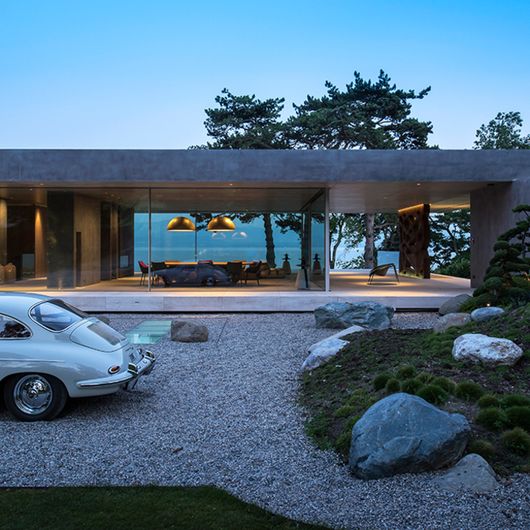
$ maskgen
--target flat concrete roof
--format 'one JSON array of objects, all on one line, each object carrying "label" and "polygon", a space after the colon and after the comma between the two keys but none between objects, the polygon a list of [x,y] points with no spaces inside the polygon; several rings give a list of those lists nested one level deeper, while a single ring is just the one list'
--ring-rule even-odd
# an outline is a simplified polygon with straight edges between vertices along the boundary
[{"label": "flat concrete roof", "polygon": [[171,185],[191,186],[203,183],[233,184],[251,186],[266,184],[286,185],[328,185],[356,182],[506,182],[522,179],[530,179],[530,150],[264,150],[118,150],[0,149],[0,185],[49,184],[96,186]]}]

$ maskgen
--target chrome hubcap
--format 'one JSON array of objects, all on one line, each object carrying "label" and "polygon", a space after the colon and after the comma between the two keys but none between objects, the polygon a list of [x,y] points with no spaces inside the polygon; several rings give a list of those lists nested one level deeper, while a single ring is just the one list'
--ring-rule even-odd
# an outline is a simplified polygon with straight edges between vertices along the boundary
[{"label": "chrome hubcap", "polygon": [[45,411],[49,406],[52,400],[53,394],[51,386],[44,376],[35,374],[31,374],[21,378],[17,383],[14,389],[14,398],[16,406],[24,413],[32,415],[37,415]]}]

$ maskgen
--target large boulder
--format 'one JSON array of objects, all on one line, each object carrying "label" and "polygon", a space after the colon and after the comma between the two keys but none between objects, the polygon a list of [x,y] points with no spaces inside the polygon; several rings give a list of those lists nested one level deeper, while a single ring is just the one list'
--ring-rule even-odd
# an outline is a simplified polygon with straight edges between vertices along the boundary
[{"label": "large boulder", "polygon": [[204,342],[208,341],[208,330],[206,326],[185,320],[173,320],[171,324],[171,340],[179,342]]},{"label": "large boulder", "polygon": [[359,332],[364,330],[364,328],[357,326],[352,326],[342,331],[320,341],[309,347],[308,351],[308,355],[302,365],[302,370],[312,370],[323,364],[335,356],[342,348],[348,344],[348,341],[343,340],[340,338],[351,333]]},{"label": "large boulder", "polygon": [[453,344],[452,355],[455,360],[472,362],[495,366],[498,365],[513,365],[522,357],[523,353],[522,349],[512,341],[508,339],[492,337],[477,333],[467,333],[456,338]]},{"label": "large boulder", "polygon": [[441,305],[438,312],[440,316],[446,315],[451,313],[455,313],[459,312],[463,304],[468,301],[472,297],[468,294],[461,294],[456,296],[449,299]]},{"label": "large boulder", "polygon": [[438,319],[433,327],[433,331],[436,333],[441,333],[445,331],[451,327],[460,327],[470,322],[472,317],[467,313],[450,313],[443,316]]},{"label": "large boulder", "polygon": [[499,486],[495,473],[489,464],[479,454],[469,454],[464,457],[453,467],[435,479],[435,487],[455,493],[463,492],[467,492],[480,494],[492,492]]},{"label": "large boulder", "polygon": [[333,302],[317,308],[314,312],[317,327],[322,328],[343,329],[355,325],[372,330],[382,330],[390,327],[394,309],[375,302],[361,302],[357,303],[341,302]]},{"label": "large boulder", "polygon": [[491,306],[492,307],[484,307],[476,309],[471,312],[471,320],[478,322],[489,320],[493,318],[497,317],[505,313],[503,308]]},{"label": "large boulder", "polygon": [[353,427],[349,458],[349,467],[356,476],[366,479],[375,479],[405,473],[414,473],[435,470],[452,465],[458,461],[464,452],[470,433],[469,423],[462,414],[451,414],[441,410],[419,397],[404,393],[397,393],[381,400],[368,409]]}]

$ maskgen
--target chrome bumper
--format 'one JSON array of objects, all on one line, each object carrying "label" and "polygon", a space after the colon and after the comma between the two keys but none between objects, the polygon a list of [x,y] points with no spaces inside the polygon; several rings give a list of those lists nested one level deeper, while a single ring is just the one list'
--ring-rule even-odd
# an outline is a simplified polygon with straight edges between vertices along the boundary
[{"label": "chrome bumper", "polygon": [[152,370],[156,359],[153,353],[149,351],[145,351],[137,364],[129,363],[127,372],[121,373],[114,376],[110,376],[103,378],[81,381],[76,384],[80,388],[98,388],[125,385],[127,390],[132,390],[136,384],[140,376],[148,375]]}]

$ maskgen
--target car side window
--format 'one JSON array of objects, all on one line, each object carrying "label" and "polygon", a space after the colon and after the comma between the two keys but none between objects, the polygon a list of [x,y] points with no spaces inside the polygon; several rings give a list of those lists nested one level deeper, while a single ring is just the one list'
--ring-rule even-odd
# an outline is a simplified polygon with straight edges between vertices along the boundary
[{"label": "car side window", "polygon": [[29,338],[31,334],[30,330],[23,324],[17,320],[13,318],[6,315],[0,315],[0,339],[22,339]]}]

